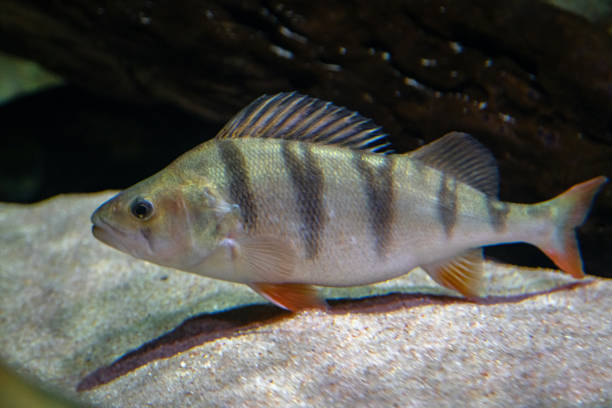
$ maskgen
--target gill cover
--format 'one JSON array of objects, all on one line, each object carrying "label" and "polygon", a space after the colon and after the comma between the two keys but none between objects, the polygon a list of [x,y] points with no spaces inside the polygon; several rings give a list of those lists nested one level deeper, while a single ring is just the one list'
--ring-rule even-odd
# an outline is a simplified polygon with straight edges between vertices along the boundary
[{"label": "gill cover", "polygon": [[127,189],[103,204],[92,215],[93,230],[94,236],[107,244],[131,255],[163,265],[183,269],[200,262],[213,250],[235,224],[235,208],[223,199],[212,186],[204,184],[183,183],[176,177],[169,177],[175,169],[167,169]]}]

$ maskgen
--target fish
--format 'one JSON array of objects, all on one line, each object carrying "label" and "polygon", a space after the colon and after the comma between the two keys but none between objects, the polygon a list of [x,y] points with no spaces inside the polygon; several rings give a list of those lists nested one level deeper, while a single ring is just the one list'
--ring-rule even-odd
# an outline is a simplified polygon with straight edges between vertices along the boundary
[{"label": "fish", "polygon": [[277,306],[294,312],[309,308],[324,308],[326,304],[315,287],[342,287],[367,285],[398,277],[420,266],[439,284],[473,300],[483,295],[483,246],[522,242],[537,246],[564,272],[578,279],[585,276],[575,231],[584,221],[594,198],[608,178],[599,176],[576,185],[553,199],[531,205],[498,200],[499,174],[493,154],[469,134],[454,131],[409,153],[395,154],[389,151],[388,135],[370,119],[341,106],[293,91],[259,97],[233,117],[214,138],[181,155],[161,171],[130,187],[103,203],[91,216],[93,235],[100,241],[137,258],[201,276],[245,284]]}]

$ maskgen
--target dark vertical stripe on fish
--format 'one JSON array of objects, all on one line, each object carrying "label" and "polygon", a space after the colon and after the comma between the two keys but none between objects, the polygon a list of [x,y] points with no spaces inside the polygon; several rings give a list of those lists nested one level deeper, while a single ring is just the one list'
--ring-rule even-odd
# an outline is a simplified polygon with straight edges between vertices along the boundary
[{"label": "dark vertical stripe on fish", "polygon": [[490,224],[496,232],[501,232],[506,229],[506,223],[508,214],[510,210],[509,206],[505,203],[494,198],[490,196],[486,196],[486,201],[487,209],[489,214],[489,218]]},{"label": "dark vertical stripe on fish", "polygon": [[257,210],[252,190],[244,156],[233,140],[228,139],[218,141],[218,147],[223,164],[225,168],[225,173],[229,179],[229,196],[233,203],[239,206],[242,219],[245,227],[248,232],[256,229],[257,217]]},{"label": "dark vertical stripe on fish", "polygon": [[385,255],[387,245],[389,241],[394,212],[393,210],[394,202],[393,172],[395,156],[380,156],[382,163],[376,167],[366,161],[366,155],[361,152],[355,151],[353,162],[362,180],[364,191],[367,197],[369,221],[371,230],[375,238],[376,252],[381,257]]},{"label": "dark vertical stripe on fish", "polygon": [[440,187],[438,191],[438,214],[447,236],[450,236],[457,220],[457,183],[456,179],[450,178],[443,173],[441,174]]},{"label": "dark vertical stripe on fish", "polygon": [[[295,197],[295,201],[302,223],[302,231],[307,259],[314,259],[319,251],[319,239],[326,220],[324,215],[323,200],[324,177],[321,169],[312,150],[312,145],[305,143],[299,143],[283,141],[281,150],[285,165],[288,170]],[[302,154],[303,160],[292,150],[292,146],[297,146]]]}]

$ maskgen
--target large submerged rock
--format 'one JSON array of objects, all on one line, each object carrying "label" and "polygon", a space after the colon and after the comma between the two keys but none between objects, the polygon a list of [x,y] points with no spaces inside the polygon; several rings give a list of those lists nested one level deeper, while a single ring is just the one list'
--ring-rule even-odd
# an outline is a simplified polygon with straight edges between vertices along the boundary
[{"label": "large submerged rock", "polygon": [[368,287],[325,290],[331,301],[330,311],[307,311],[292,315],[268,305],[252,305],[266,302],[244,286],[208,279],[152,265],[118,252],[96,241],[90,234],[89,214],[111,193],[60,196],[35,205],[0,204],[0,358],[22,374],[26,374],[73,398],[98,406],[397,406],[415,407],[446,406],[602,406],[612,404],[612,281],[591,278],[578,282],[555,271],[530,269],[486,263],[488,297],[477,303],[468,302],[437,286],[419,269],[402,278]]}]

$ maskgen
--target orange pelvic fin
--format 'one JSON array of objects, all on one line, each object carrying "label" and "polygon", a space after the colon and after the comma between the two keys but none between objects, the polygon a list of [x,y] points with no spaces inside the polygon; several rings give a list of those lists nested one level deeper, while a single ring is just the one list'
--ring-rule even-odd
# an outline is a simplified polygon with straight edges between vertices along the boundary
[{"label": "orange pelvic fin", "polygon": [[587,215],[594,197],[607,180],[605,176],[600,176],[576,185],[565,192],[551,200],[542,204],[552,206],[553,220],[555,229],[553,233],[545,237],[545,241],[534,242],[562,271],[569,274],[575,278],[584,278],[583,266],[574,229],[583,224]]},{"label": "orange pelvic fin", "polygon": [[326,308],[326,302],[318,296],[318,291],[313,286],[304,284],[285,283],[281,284],[267,283],[252,283],[248,285],[258,293],[273,303],[282,308],[295,312],[309,308]]}]

